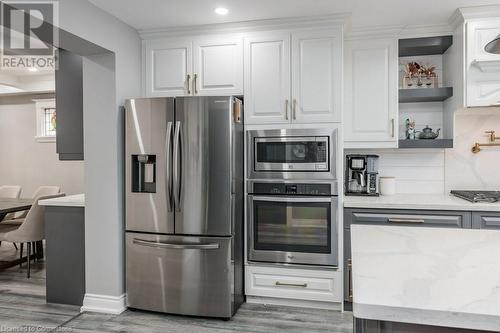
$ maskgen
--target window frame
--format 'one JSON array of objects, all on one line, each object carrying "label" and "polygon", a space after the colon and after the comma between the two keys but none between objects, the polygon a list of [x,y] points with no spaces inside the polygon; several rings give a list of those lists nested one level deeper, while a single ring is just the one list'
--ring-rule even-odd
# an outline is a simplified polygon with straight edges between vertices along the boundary
[{"label": "window frame", "polygon": [[55,100],[55,98],[51,98],[49,99],[34,99],[36,111],[36,132],[35,141],[42,143],[52,143],[56,142],[56,136],[48,136],[44,135],[44,128],[43,130],[44,122],[44,113],[45,109],[49,108],[53,108],[57,110]]}]

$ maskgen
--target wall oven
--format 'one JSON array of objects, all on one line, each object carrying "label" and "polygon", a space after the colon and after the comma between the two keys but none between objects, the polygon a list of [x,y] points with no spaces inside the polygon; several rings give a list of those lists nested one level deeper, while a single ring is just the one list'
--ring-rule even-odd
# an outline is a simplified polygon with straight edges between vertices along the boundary
[{"label": "wall oven", "polygon": [[250,179],[336,179],[335,165],[336,157],[335,157],[337,134],[335,129],[281,129],[279,130],[263,130],[249,131],[247,135],[248,145],[248,175]]},{"label": "wall oven", "polygon": [[260,181],[248,181],[248,228],[247,232],[248,258],[250,262],[263,262],[330,266],[334,267],[338,266],[338,239],[337,235],[338,221],[338,211],[337,182],[294,182],[282,181],[278,182]]}]

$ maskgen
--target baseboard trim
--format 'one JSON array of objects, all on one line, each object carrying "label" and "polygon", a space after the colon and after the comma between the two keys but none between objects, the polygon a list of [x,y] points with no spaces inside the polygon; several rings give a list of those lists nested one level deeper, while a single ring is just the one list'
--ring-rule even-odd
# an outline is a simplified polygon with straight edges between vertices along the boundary
[{"label": "baseboard trim", "polygon": [[93,312],[119,315],[127,309],[126,302],[126,293],[119,296],[113,296],[93,294],[85,294],[83,302],[83,305],[80,310],[82,312]]},{"label": "baseboard trim", "polygon": [[303,300],[289,299],[269,297],[251,296],[246,295],[246,302],[249,303],[264,304],[284,306],[297,307],[311,308],[322,309],[335,310],[342,311],[342,304],[340,303],[325,302],[319,301],[313,301]]}]

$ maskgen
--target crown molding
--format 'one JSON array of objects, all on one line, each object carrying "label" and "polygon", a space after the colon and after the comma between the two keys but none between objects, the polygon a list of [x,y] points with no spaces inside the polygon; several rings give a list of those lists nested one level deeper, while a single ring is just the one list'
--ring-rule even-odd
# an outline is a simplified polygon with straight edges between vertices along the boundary
[{"label": "crown molding", "polygon": [[460,13],[464,20],[476,19],[487,18],[493,18],[500,17],[500,5],[485,5],[483,6],[465,7],[459,8],[456,10]]},{"label": "crown molding", "polygon": [[354,28],[345,32],[345,40],[354,40],[370,38],[405,38],[426,37],[448,35],[453,34],[453,29],[447,24],[441,24],[437,25],[411,25],[375,26],[358,28]]},{"label": "crown molding", "polygon": [[454,30],[464,23],[464,18],[460,9],[459,7],[458,9],[456,9],[450,18],[449,17],[448,23]]},{"label": "crown molding", "polygon": [[395,26],[378,26],[358,27],[354,28],[346,29],[344,38],[347,40],[354,40],[372,38],[394,38],[398,36],[403,26],[393,25]]},{"label": "crown molding", "polygon": [[331,26],[344,26],[349,24],[351,13],[339,13],[328,15],[320,16],[298,17],[260,20],[200,25],[180,27],[168,27],[164,28],[139,30],[139,34],[142,39],[151,39],[165,37],[171,37],[192,35],[224,33],[243,33],[251,31],[272,30],[303,28],[319,28]]}]

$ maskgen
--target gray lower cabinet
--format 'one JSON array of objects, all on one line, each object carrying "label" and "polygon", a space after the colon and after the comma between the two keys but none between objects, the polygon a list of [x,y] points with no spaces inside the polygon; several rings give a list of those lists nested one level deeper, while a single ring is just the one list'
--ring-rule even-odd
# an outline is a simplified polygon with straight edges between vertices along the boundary
[{"label": "gray lower cabinet", "polygon": [[65,207],[45,206],[45,213],[46,260],[46,298],[48,303],[55,303],[77,305],[82,306],[85,292],[85,230],[84,207]]},{"label": "gray lower cabinet", "polygon": [[[346,208],[344,211],[344,268],[344,272],[345,276],[344,281],[344,299],[347,303],[347,308],[352,300],[351,258],[350,228],[352,224],[388,225],[392,225],[418,227],[461,228],[466,228],[470,229],[472,226],[472,217],[470,212],[464,211],[440,211],[418,210],[399,210],[377,209],[357,209]],[[500,215],[497,216],[498,229],[500,227]]]},{"label": "gray lower cabinet", "polygon": [[57,112],[56,145],[56,149],[60,160],[84,160],[84,154],[83,114],[83,70],[82,57],[66,50],[58,49],[58,68],[55,75],[56,87],[56,106]]},{"label": "gray lower cabinet", "polygon": [[500,212],[472,212],[472,229],[496,229],[500,230]]},{"label": "gray lower cabinet", "polygon": [[359,319],[355,319],[354,333],[487,333],[487,331],[480,331],[476,330],[434,326],[404,323],[382,321]]}]

